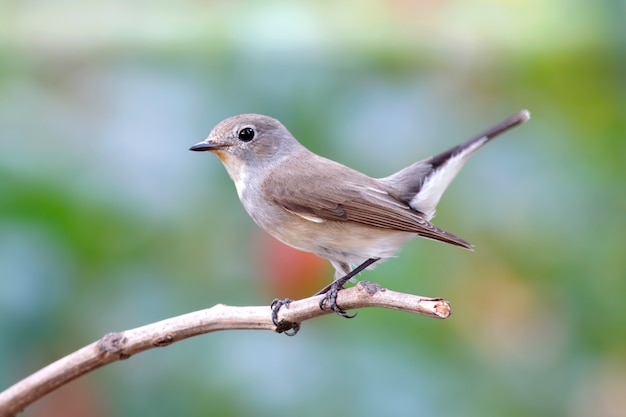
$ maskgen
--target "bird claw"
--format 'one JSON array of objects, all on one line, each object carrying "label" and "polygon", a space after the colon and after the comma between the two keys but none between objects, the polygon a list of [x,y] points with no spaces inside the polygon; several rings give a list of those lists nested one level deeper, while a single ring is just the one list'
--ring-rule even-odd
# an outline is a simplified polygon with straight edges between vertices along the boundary
[{"label": "bird claw", "polygon": [[278,326],[278,313],[281,307],[283,306],[287,306],[293,301],[291,300],[292,299],[286,298],[282,300],[280,299],[274,299],[271,304],[270,307],[272,311],[272,316],[271,314],[272,321],[275,326]]},{"label": "bird claw", "polygon": [[282,320],[278,321],[278,313],[281,307],[284,306],[288,308],[289,305],[293,300],[286,298],[282,300],[278,299],[274,299],[271,304],[270,307],[272,311],[271,317],[273,323],[276,327],[276,333],[284,333],[288,336],[295,336],[300,329],[300,323],[296,322],[291,322],[287,320]]},{"label": "bird claw", "polygon": [[343,285],[335,281],[330,287],[321,300],[319,304],[320,309],[324,311],[328,309],[333,310],[337,314],[342,317],[350,319],[355,317],[358,314],[349,314],[338,306],[336,301],[339,290],[343,289]]}]

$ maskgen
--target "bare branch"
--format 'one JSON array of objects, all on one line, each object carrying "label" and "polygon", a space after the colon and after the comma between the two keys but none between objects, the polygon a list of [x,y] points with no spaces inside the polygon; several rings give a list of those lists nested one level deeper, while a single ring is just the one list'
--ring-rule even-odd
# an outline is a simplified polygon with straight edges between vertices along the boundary
[{"label": "bare branch", "polygon": [[[272,322],[270,308],[266,306],[260,307],[235,307],[218,304],[211,308],[190,313],[121,332],[107,334],[99,340],[72,353],[45,367],[0,393],[0,417],[13,416],[38,399],[74,379],[112,362],[128,358],[133,355],[155,347],[163,347],[190,337],[221,330],[247,329],[285,331],[303,321],[333,312],[319,309],[319,302],[324,296],[320,295],[293,302],[279,311],[279,329]],[[361,281],[358,285],[339,291],[337,301],[344,309],[349,310],[367,307],[376,307],[393,309],[444,319],[450,316],[450,306],[447,301],[391,291],[371,282]]]}]

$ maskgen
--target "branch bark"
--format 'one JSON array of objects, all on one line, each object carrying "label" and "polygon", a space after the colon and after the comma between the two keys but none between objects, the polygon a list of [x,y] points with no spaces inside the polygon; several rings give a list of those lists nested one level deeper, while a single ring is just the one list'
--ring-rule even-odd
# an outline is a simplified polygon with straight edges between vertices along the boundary
[{"label": "branch bark", "polygon": [[[0,417],[13,416],[38,399],[74,379],[112,362],[128,358],[135,354],[157,347],[163,347],[190,337],[221,330],[250,329],[283,332],[306,320],[333,312],[320,309],[319,303],[323,295],[291,302],[288,306],[281,308],[278,315],[279,327],[272,324],[270,307],[236,307],[219,304],[207,309],[186,314],[125,331],[106,334],[100,339],[62,358],[38,371],[0,393]],[[388,308],[443,319],[450,316],[450,305],[446,300],[419,296],[391,291],[371,282],[361,281],[356,286],[339,291],[337,301],[346,310],[368,307]]]}]

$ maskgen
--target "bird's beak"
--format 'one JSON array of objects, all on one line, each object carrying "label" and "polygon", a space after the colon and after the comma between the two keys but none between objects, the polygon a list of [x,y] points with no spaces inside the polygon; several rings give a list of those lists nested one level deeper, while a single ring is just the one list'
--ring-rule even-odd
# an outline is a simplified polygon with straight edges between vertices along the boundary
[{"label": "bird's beak", "polygon": [[231,145],[223,143],[214,142],[212,141],[203,141],[190,147],[189,150],[194,151],[213,151],[225,148],[231,146]]}]

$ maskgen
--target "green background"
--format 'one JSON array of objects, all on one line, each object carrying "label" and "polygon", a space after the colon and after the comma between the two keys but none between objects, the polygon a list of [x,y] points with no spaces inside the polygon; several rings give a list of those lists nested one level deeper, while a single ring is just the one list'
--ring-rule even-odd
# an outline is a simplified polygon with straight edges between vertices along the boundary
[{"label": "green background", "polygon": [[365,1],[54,1],[2,1],[0,14],[0,389],[110,331],[119,331],[217,304],[264,305],[276,296],[300,296],[332,279],[327,265],[305,257],[286,278],[287,262],[297,256],[274,245],[251,221],[239,203],[233,185],[216,157],[188,152],[189,146],[202,140],[217,122],[236,113],[258,112],[278,118],[311,150],[374,176],[384,176],[415,161],[452,146],[523,108],[531,110],[532,120],[485,147],[467,165],[442,200],[434,223],[476,244],[475,253],[419,239],[407,243],[397,257],[360,276],[394,290],[448,298],[455,314],[445,322],[388,310],[361,310],[353,321],[330,316],[305,323],[298,337],[251,331],[220,332],[188,340],[105,367],[74,382],[27,409],[26,416],[320,416],[618,416],[626,411],[626,214],[626,8],[621,1]]}]

